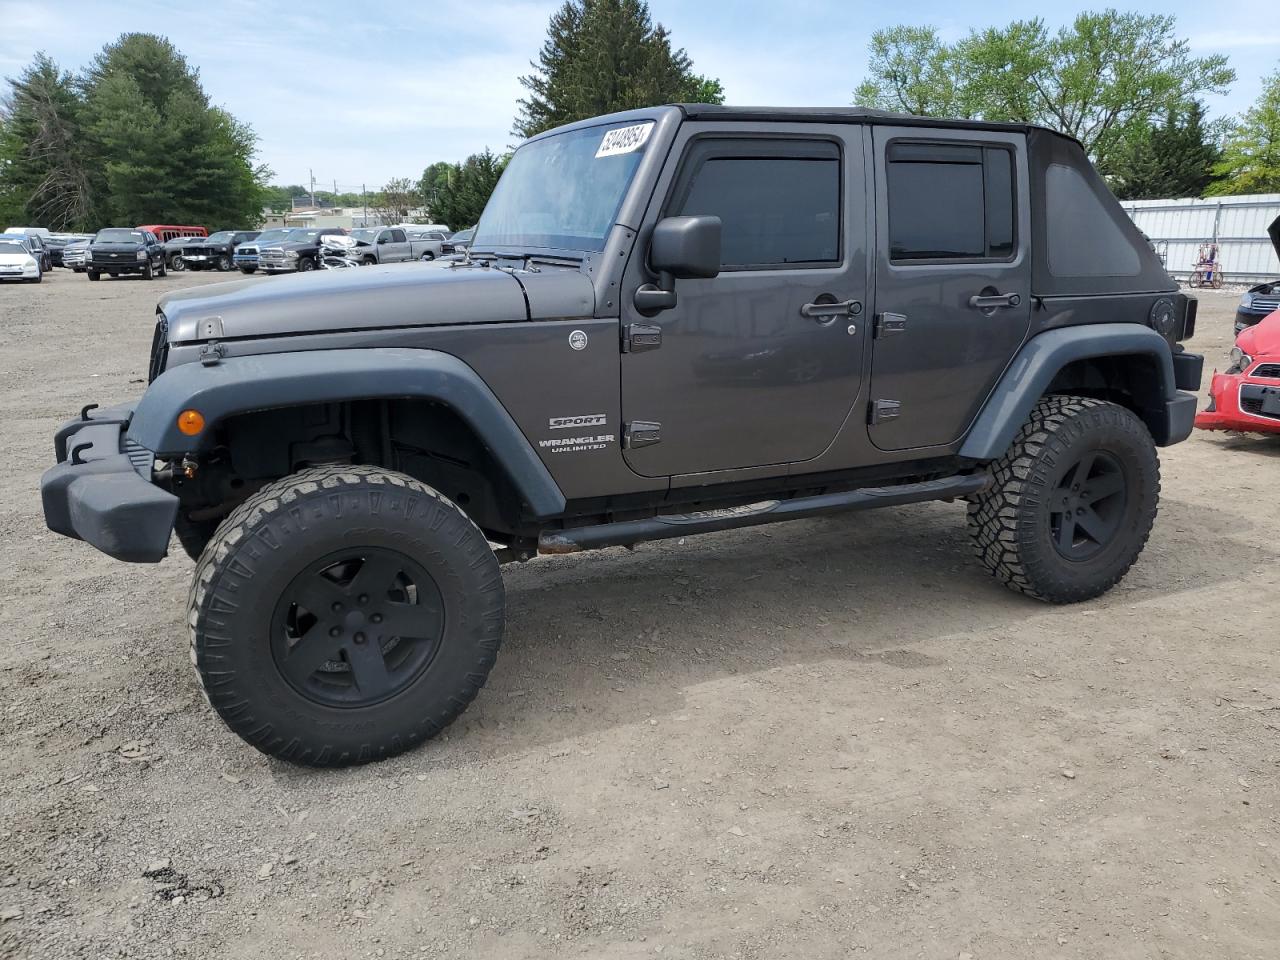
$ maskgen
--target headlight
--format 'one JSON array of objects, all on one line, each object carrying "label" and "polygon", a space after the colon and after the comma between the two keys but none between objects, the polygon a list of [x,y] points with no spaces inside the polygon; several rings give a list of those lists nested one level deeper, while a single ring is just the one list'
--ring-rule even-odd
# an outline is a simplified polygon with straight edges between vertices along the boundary
[{"label": "headlight", "polygon": [[23,263],[23,269],[37,267],[37,261],[32,257],[28,256],[26,260]]},{"label": "headlight", "polygon": [[1234,346],[1229,353],[1230,365],[1226,373],[1240,373],[1246,370],[1251,366],[1253,362],[1252,358],[1237,346]]},{"label": "headlight", "polygon": [[147,259],[147,254],[145,250],[139,250],[136,254],[136,259],[140,261]]},{"label": "headlight", "polygon": [[297,251],[290,250],[285,252],[286,258],[291,259],[298,259],[299,255]]},{"label": "headlight", "polygon": [[1251,306],[1255,295],[1251,292],[1246,292],[1241,297],[1239,304],[1240,307],[1247,308]]}]

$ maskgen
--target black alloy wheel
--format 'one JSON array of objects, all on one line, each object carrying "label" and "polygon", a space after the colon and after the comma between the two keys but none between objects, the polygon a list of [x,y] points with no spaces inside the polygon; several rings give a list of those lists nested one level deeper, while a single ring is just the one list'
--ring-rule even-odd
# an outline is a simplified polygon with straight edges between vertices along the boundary
[{"label": "black alloy wheel", "polygon": [[333,554],[309,565],[293,579],[278,601],[271,625],[271,651],[279,673],[298,693],[319,704],[336,707],[364,707],[374,705],[406,689],[432,663],[445,631],[444,604],[437,584],[422,565],[404,554],[387,548],[364,548]]}]

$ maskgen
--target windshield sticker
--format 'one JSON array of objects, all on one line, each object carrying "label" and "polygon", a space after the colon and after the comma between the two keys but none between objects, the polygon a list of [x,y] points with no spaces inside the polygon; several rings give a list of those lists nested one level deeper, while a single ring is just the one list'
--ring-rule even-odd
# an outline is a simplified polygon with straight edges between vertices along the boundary
[{"label": "windshield sticker", "polygon": [[610,130],[606,132],[595,155],[597,159],[605,157],[621,155],[637,151],[645,145],[654,126],[653,120],[639,124]]}]

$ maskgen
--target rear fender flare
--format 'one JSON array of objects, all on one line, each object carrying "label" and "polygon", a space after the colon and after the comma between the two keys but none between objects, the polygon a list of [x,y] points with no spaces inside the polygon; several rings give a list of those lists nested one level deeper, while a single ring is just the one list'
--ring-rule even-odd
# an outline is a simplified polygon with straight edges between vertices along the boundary
[{"label": "rear fender flare", "polygon": [[563,513],[566,498],[513,419],[479,375],[459,358],[438,351],[406,348],[372,348],[313,351],[230,358],[208,365],[189,363],[174,367],[156,378],[138,403],[127,436],[164,459],[198,451],[200,440],[183,434],[177,427],[177,416],[186,409],[197,409],[205,418],[204,435],[225,418],[249,412],[308,404],[373,399],[430,399],[446,405],[467,423],[504,468],[534,517],[552,517]]},{"label": "rear fender flare", "polygon": [[1171,423],[1169,411],[1179,406],[1171,348],[1166,340],[1152,329],[1131,323],[1099,323],[1060,328],[1041,333],[1025,343],[998,382],[975,421],[959,451],[960,455],[979,460],[989,460],[1001,456],[1059,371],[1074,361],[1107,357],[1142,356],[1152,359],[1160,379],[1159,392],[1164,401],[1164,409],[1136,411],[1144,420],[1158,444],[1165,445],[1185,438],[1180,415],[1177,423]]}]

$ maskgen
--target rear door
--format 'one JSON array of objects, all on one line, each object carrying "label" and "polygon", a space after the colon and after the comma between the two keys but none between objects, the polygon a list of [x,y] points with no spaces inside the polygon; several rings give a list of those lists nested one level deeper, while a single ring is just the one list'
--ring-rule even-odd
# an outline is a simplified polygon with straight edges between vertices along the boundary
[{"label": "rear door", "polygon": [[873,358],[868,421],[871,441],[880,449],[895,450],[951,444],[962,436],[1026,335],[1030,319],[1030,226],[1025,135],[1017,133],[875,126],[873,141],[876,184],[876,275]]}]

